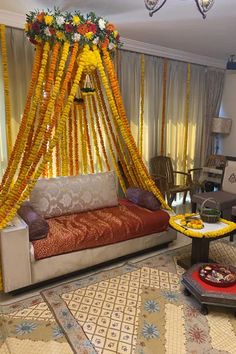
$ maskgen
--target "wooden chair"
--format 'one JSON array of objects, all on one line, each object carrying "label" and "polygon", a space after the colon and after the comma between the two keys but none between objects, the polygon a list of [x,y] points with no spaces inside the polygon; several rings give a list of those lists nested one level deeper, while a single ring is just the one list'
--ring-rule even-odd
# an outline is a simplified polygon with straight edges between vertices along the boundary
[{"label": "wooden chair", "polygon": [[[213,198],[217,201],[220,210],[223,218],[230,220],[231,218],[232,207],[236,204],[236,158],[227,158],[226,165],[224,171],[221,189],[222,190],[209,192],[197,193],[192,196],[192,212],[196,212],[197,205],[201,205],[206,199]],[[206,202],[206,207],[211,207],[209,208],[215,207],[215,202],[210,200]]]},{"label": "wooden chair", "polygon": [[[184,192],[184,199],[183,201],[185,204],[187,192],[189,191],[191,196],[192,190],[191,175],[189,173],[178,171],[174,171],[172,163],[171,158],[166,156],[157,156],[150,159],[150,164],[151,176],[152,176],[163,195],[167,199],[167,203],[171,206],[172,203],[177,193]],[[176,184],[176,175],[181,173],[185,178],[185,182],[181,185]]]},{"label": "wooden chair", "polygon": [[215,185],[219,189],[221,185],[221,176],[219,175],[215,175],[209,172],[205,171],[206,169],[204,168],[209,168],[222,170],[223,172],[226,162],[226,157],[222,155],[210,155],[208,158],[204,167],[198,168],[189,169],[188,171],[191,175],[192,185],[193,189],[195,192],[204,191],[210,191],[208,190],[207,189],[207,182],[211,182],[212,180],[213,190]]}]

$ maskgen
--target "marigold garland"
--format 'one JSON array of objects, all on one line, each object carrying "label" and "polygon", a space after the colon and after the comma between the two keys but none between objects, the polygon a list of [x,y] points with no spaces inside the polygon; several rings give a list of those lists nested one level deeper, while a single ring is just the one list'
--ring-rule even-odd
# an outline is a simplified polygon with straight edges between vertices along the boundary
[{"label": "marigold garland", "polygon": [[106,165],[108,172],[110,169],[110,167],[107,155],[105,148],[105,146],[104,141],[100,124],[98,111],[97,108],[95,97],[92,97],[93,110],[95,114],[96,123],[99,135],[100,142],[102,149],[102,150]]},{"label": "marigold garland", "polygon": [[[53,108],[53,101],[54,103],[58,90],[59,92],[61,78],[63,73],[66,60],[68,55],[69,45],[65,42],[59,66],[58,73],[55,84],[53,90],[43,122],[41,130],[36,138],[35,144],[32,148],[28,157],[27,164],[24,165],[19,174],[17,180],[13,186],[8,194],[6,202],[3,198],[4,205],[0,211],[0,217],[4,214],[9,207],[15,204],[19,198],[21,194],[26,187],[29,179],[30,179],[32,174],[36,169],[36,167],[43,152],[46,147],[47,143],[43,138],[45,134],[45,127],[49,124],[51,115]],[[41,87],[37,87],[36,88],[36,95],[40,96],[40,89],[42,87],[42,83],[40,82]],[[36,106],[31,113],[32,116],[35,112]],[[46,66],[46,59],[43,66]],[[37,93],[37,88],[39,89]],[[44,170],[42,167],[42,172]],[[41,145],[41,148],[38,147]]]},{"label": "marigold garland", "polygon": [[[96,91],[96,96],[100,111],[102,115],[101,117],[104,118],[105,115],[106,122],[109,128],[109,130],[111,134],[112,140],[118,154],[121,164],[122,168],[130,186],[135,185],[137,185],[137,182],[135,182],[135,178],[129,168],[129,164],[127,162],[126,155],[121,143],[120,144],[120,139],[117,139],[114,134],[110,119],[109,118],[109,114],[106,105],[102,90],[99,79],[97,74],[95,75]],[[114,119],[114,125],[117,130],[117,134],[119,138],[119,135],[118,131],[119,129],[117,123]]]},{"label": "marigold garland", "polygon": [[104,47],[103,51],[103,55],[104,61],[106,65],[107,71],[116,102],[114,101],[113,96],[110,90],[108,82],[98,51],[95,51],[98,58],[98,66],[101,77],[110,105],[112,111],[118,123],[123,137],[129,150],[139,177],[139,184],[142,186],[146,186],[148,190],[152,191],[162,204],[163,208],[170,209],[170,208],[166,203],[157,187],[156,188],[155,182],[151,179],[145,166],[143,163],[138,151],[131,133],[125,113],[119,90],[118,82],[114,70],[113,64],[112,64],[108,53]]},{"label": "marigold garland", "polygon": [[85,174],[88,173],[88,169],[87,154],[87,144],[86,135],[84,134],[84,130],[83,113],[83,109],[77,106],[76,105],[77,113],[77,114],[79,118],[78,120],[79,130],[80,140],[79,138],[80,144],[80,151],[82,151],[82,156],[83,168],[82,172]]},{"label": "marigold garland", "polygon": [[0,26],[1,46],[2,61],[3,69],[4,92],[5,106],[6,125],[7,137],[7,145],[8,155],[10,155],[12,150],[12,138],[11,117],[11,106],[10,102],[9,81],[8,60],[7,54],[6,35],[6,26],[2,24]]},{"label": "marigold garland", "polygon": [[99,150],[98,142],[97,137],[96,131],[94,118],[94,114],[92,106],[91,97],[87,97],[85,101],[87,102],[88,109],[90,116],[90,124],[92,132],[93,139],[96,155],[98,164],[98,168],[101,173],[102,171],[102,162]]},{"label": "marigold garland", "polygon": [[[88,154],[90,163],[90,169],[91,173],[94,173],[94,164],[91,147],[89,132],[88,123],[87,115],[87,111],[85,106],[82,107],[83,118],[84,134],[84,138],[86,142],[86,146],[88,150]],[[88,173],[88,171],[86,167],[86,172],[84,173]]]},{"label": "marigold garland", "polygon": [[73,116],[73,134],[74,132],[73,140],[74,146],[73,144],[74,152],[74,158],[75,164],[74,162],[75,175],[77,175],[80,173],[79,160],[79,145],[78,140],[79,142],[78,132],[77,115],[77,109],[78,109],[76,105],[74,104],[72,108],[73,113],[72,118]]},{"label": "marigold garland", "polygon": [[70,113],[68,119],[68,144],[69,144],[68,148],[68,152],[69,168],[69,175],[72,176],[73,174],[73,166],[74,158],[73,147],[74,143],[73,138],[74,138],[73,133],[73,119],[72,110],[71,108]]},{"label": "marigold garland", "polygon": [[[20,145],[23,145],[26,134],[26,129],[28,113],[30,108],[31,101],[36,83],[38,80],[39,70],[41,62],[41,58],[43,50],[43,46],[37,46],[36,49],[32,71],[31,77],[31,81],[29,85],[29,89],[27,95],[25,107],[21,121],[20,127],[17,136],[13,149],[8,162],[8,165],[1,182],[0,191],[1,192],[9,176],[10,170],[12,174],[16,173],[12,170],[13,161],[17,167],[17,165],[19,161],[16,160],[17,153],[20,148]],[[19,159],[21,156],[18,155]],[[1,196],[0,199],[1,201]]]},{"label": "marigold garland", "polygon": [[43,170],[45,165],[50,159],[53,149],[56,145],[56,144],[64,129],[64,126],[69,113],[70,108],[73,102],[80,79],[83,71],[86,55],[80,57],[80,64],[77,71],[70,93],[60,118],[60,122],[59,122],[54,135],[49,144],[48,150],[39,166],[35,171],[33,178],[30,184],[24,184],[24,191],[21,196],[15,204],[11,199],[8,205],[8,213],[3,207],[5,213],[1,212],[0,225],[0,229],[6,226],[8,221],[10,221],[14,216],[17,210],[23,201],[27,199],[37,180],[41,174]]},{"label": "marigold garland", "polygon": [[140,154],[142,157],[143,153],[143,137],[144,119],[144,93],[145,75],[145,58],[143,53],[141,56],[141,69],[140,92],[140,118],[139,137],[139,148]]},{"label": "marigold garland", "polygon": [[[44,45],[40,69],[39,71],[37,84],[36,85],[32,103],[29,107],[29,111],[26,112],[27,116],[27,123],[24,130],[22,138],[23,143],[19,144],[18,148],[15,153],[15,157],[12,163],[11,169],[10,169],[7,180],[5,181],[4,188],[1,194],[1,201],[2,205],[4,203],[4,199],[7,195],[7,199],[11,199],[14,194],[12,195],[11,190],[9,193],[10,186],[14,179],[15,173],[19,165],[19,163],[23,154],[24,148],[24,142],[26,139],[32,126],[37,108],[37,104],[40,99],[44,79],[44,75],[46,68],[50,48],[49,43],[46,42]],[[0,220],[3,213],[2,208],[0,208]],[[18,180],[18,184],[22,184],[22,179]],[[28,165],[24,166],[24,170],[28,169]]]}]

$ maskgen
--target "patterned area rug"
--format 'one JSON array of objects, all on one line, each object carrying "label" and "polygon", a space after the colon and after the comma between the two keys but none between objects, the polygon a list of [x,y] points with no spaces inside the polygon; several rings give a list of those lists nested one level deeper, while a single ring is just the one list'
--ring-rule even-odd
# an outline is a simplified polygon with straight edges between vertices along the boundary
[{"label": "patterned area rug", "polygon": [[[160,354],[164,353],[187,354],[221,354],[236,353],[236,320],[231,309],[210,308],[208,316],[200,315],[198,303],[191,297],[185,297],[182,292],[181,277],[183,269],[176,265],[177,259],[190,253],[190,245],[182,248],[169,252],[162,253],[135,263],[128,263],[122,266],[97,273],[57,287],[44,291],[38,296],[6,306],[1,307],[0,339],[1,343],[0,353],[9,354],[39,354],[52,353],[58,354],[71,353],[88,354],[92,353],[107,354],[117,353],[122,354]],[[220,262],[236,266],[236,247],[225,240],[211,243],[210,257]]]}]

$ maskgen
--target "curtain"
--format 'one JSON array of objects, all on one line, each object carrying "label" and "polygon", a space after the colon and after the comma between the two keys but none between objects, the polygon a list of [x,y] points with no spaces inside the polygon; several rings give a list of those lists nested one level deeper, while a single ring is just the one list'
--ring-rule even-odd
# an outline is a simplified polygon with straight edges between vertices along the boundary
[{"label": "curtain", "polygon": [[[163,154],[171,157],[174,164],[174,169],[183,171],[193,167],[198,167],[204,165],[207,156],[210,152],[206,149],[210,134],[210,118],[218,112],[220,104],[223,87],[224,71],[195,64],[190,64],[183,62],[161,58],[149,55],[145,55],[145,87],[144,110],[144,142],[143,157],[147,165],[153,156]],[[122,94],[133,134],[137,142],[139,123],[139,118],[140,82],[141,78],[140,73],[140,54],[126,51],[120,50],[120,58],[119,75]]]},{"label": "curtain", "polygon": [[209,68],[207,72],[206,79],[206,116],[205,133],[204,131],[205,139],[205,145],[203,151],[203,156],[205,152],[205,157],[208,156],[216,151],[216,144],[220,144],[220,139],[218,142],[219,137],[214,137],[211,133],[211,119],[219,116],[220,106],[222,98],[224,81],[225,75],[225,71],[219,69]]},{"label": "curtain", "polygon": [[[33,47],[26,38],[23,30],[12,28],[6,28],[7,53],[8,57],[9,82],[10,92],[11,114],[12,140],[14,142],[17,135],[19,125],[24,108],[27,91],[31,76],[32,67],[34,51]],[[4,96],[3,85],[2,64],[1,62],[0,81],[0,100],[1,104],[0,117],[0,132],[1,136],[0,151],[0,176],[1,178],[6,167],[7,161],[6,136],[5,125],[5,119]]]}]

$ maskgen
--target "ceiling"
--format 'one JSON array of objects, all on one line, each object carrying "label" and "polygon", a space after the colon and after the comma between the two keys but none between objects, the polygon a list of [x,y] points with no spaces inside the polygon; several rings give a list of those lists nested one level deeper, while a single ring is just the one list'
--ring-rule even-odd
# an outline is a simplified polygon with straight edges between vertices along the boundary
[{"label": "ceiling", "polygon": [[93,11],[98,15],[103,16],[116,25],[122,37],[169,48],[176,49],[204,56],[208,56],[213,58],[227,61],[228,56],[236,53],[236,0],[216,0],[212,8],[207,15],[207,19],[203,20],[199,11],[198,11],[194,0],[167,0],[166,4],[150,18],[144,4],[144,0],[56,0],[52,1],[40,0],[0,0],[0,10],[9,11],[23,15],[30,10],[52,8],[55,6],[59,7],[64,11],[79,9],[83,13]]}]

